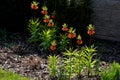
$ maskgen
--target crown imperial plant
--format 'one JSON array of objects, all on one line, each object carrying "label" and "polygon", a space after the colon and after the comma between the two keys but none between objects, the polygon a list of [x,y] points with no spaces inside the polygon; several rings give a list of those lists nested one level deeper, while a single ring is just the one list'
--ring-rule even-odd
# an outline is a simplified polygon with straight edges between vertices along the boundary
[{"label": "crown imperial plant", "polygon": [[94,26],[91,24],[89,24],[87,33],[88,35],[92,35],[95,34]]},{"label": "crown imperial plant", "polygon": [[34,0],[31,4],[31,9],[33,10],[37,10],[39,8],[38,5],[39,3],[35,1]]},{"label": "crown imperial plant", "polygon": [[80,45],[83,43],[82,38],[81,40],[81,35],[79,34],[77,38],[77,44]]}]

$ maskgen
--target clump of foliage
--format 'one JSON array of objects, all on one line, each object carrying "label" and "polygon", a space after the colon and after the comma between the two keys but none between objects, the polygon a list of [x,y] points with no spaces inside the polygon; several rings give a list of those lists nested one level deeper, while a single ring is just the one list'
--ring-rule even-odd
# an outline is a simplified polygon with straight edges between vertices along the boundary
[{"label": "clump of foliage", "polygon": [[48,68],[50,71],[50,75],[52,79],[53,80],[55,80],[56,76],[57,78],[58,71],[59,65],[58,67],[59,57],[54,55],[55,56],[49,56],[48,59],[49,59],[48,62],[49,60],[48,64]]},{"label": "clump of foliage", "polygon": [[[42,50],[46,52],[50,52],[54,53],[56,51],[60,52],[63,51],[64,53],[65,49],[72,48],[72,47],[76,48],[76,44],[80,46],[81,45],[83,44],[82,38],[79,32],[79,34],[76,33],[76,29],[72,27],[68,26],[69,25],[65,23],[61,23],[64,24],[59,26],[57,23],[59,22],[55,22],[57,16],[56,11],[53,11],[52,13],[47,9],[49,8],[45,5],[47,5],[47,0],[46,2],[42,7],[41,11],[40,11],[42,16],[43,14],[43,19],[41,20],[35,16],[35,14],[34,14],[33,18],[30,19],[28,25],[28,29],[31,35],[29,39],[29,43],[30,42],[34,44],[36,45],[34,46],[39,46],[37,45],[38,43],[40,47],[44,49]],[[35,13],[36,13],[37,10],[39,10],[39,3],[35,1],[34,0],[31,4],[31,8],[34,12]],[[95,30],[93,34],[94,27],[95,26],[92,25],[88,26],[88,31],[90,36],[94,34],[95,32]],[[70,4],[66,4],[69,5],[71,5],[71,1]],[[77,42],[74,44],[72,43]]]},{"label": "clump of foliage", "polygon": [[113,62],[110,66],[110,68],[109,69],[105,69],[101,72],[101,76],[102,80],[120,80],[120,64],[116,62]]},{"label": "clump of foliage", "polygon": [[[84,71],[88,70],[88,76],[93,76],[97,74],[91,74],[93,73],[97,73],[95,72],[94,72],[93,67],[95,67],[97,62],[97,59],[93,60],[93,58],[95,54],[94,52],[96,51],[94,47],[95,46],[87,47],[88,46],[84,47],[80,50],[74,49],[76,50],[74,50],[70,48],[71,49],[64,51],[66,52],[63,52],[64,57],[61,61],[57,59],[61,59],[60,58],[60,57],[58,58],[58,56],[50,56],[49,59],[49,63],[48,68],[50,71],[50,76],[54,76],[53,77],[55,76],[51,75],[52,74],[51,70],[55,72],[56,79],[64,79],[62,78],[70,80],[74,78],[74,79],[78,79],[76,78],[80,79],[81,77],[82,72],[86,72]],[[53,62],[55,61],[55,63]],[[98,66],[97,68],[99,68]],[[55,60],[54,59],[55,57]]]},{"label": "clump of foliage", "polygon": [[14,73],[10,71],[6,71],[0,68],[0,80],[30,80],[30,79],[19,75]]}]

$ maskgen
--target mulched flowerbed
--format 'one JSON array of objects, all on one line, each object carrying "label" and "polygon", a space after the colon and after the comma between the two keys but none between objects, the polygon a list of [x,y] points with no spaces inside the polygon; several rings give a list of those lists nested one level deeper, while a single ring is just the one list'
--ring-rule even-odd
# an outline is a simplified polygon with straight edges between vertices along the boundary
[{"label": "mulched flowerbed", "polygon": [[[12,46],[12,48],[11,48],[4,46],[12,43],[0,42],[3,44],[0,47],[0,67],[1,67],[5,70],[10,70],[21,75],[26,76],[31,78],[31,80],[33,80],[37,78],[39,80],[50,80],[48,79],[49,77],[49,72],[47,68],[47,60],[48,60],[46,56],[47,56],[46,54],[41,52],[42,51],[35,52],[35,50],[34,50],[30,52],[26,52],[30,50],[30,49],[24,51],[27,51],[22,54],[18,53],[20,52],[19,49],[17,53],[17,49],[21,48],[18,46]],[[115,60],[116,61],[120,63],[120,43],[104,41],[99,41],[95,43],[95,46],[97,46],[98,53],[99,54],[95,55],[100,57],[100,66],[99,71],[100,71],[105,67],[109,67],[109,64]],[[83,74],[82,79],[83,80],[100,80],[100,77],[89,77],[89,78]],[[22,42],[21,43],[22,45]],[[3,45],[4,44],[6,45]],[[21,51],[22,53],[22,50]]]}]

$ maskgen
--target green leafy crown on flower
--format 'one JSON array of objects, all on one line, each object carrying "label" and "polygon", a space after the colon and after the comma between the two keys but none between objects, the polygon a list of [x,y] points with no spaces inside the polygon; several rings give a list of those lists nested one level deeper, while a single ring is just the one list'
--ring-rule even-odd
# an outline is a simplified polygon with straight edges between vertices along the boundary
[{"label": "green leafy crown on flower", "polygon": [[32,1],[31,5],[38,5],[39,3],[40,2]]},{"label": "green leafy crown on flower", "polygon": [[88,30],[94,30],[94,26],[91,24],[90,23],[88,27],[87,25]]}]

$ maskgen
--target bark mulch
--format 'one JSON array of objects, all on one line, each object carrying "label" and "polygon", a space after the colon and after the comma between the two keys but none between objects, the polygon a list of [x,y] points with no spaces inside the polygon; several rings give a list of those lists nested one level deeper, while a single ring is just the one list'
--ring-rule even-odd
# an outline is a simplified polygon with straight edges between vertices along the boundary
[{"label": "bark mulch", "polygon": [[[17,42],[13,45],[11,45],[9,44],[13,44],[11,43],[1,42],[2,44],[0,46],[0,67],[1,67],[5,70],[10,70],[21,75],[26,76],[30,78],[32,79],[30,80],[35,80],[37,78],[39,80],[50,80],[48,79],[49,75],[49,72],[47,68],[47,62],[48,64],[47,60],[48,60],[46,56],[48,56],[40,51],[36,52],[34,51],[36,50],[32,50],[32,48],[27,49],[29,50],[25,49],[29,47],[26,46],[26,48],[22,48],[23,43],[21,42],[22,43],[17,43]],[[109,67],[109,64],[114,61],[116,61],[120,63],[120,43],[118,42],[99,41],[95,43],[96,48],[97,46],[98,53],[99,54],[95,55],[100,57],[100,66],[99,71],[100,71],[105,67]],[[93,77],[89,77],[89,78],[86,76],[84,74],[82,80],[100,80],[100,78]],[[11,46],[9,47],[5,47],[7,46],[5,45],[10,45]],[[31,50],[30,52],[28,51]]]}]

